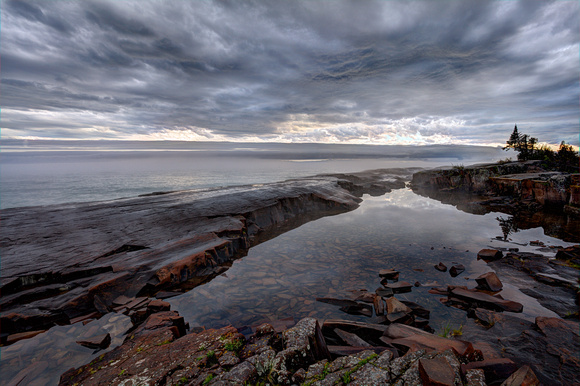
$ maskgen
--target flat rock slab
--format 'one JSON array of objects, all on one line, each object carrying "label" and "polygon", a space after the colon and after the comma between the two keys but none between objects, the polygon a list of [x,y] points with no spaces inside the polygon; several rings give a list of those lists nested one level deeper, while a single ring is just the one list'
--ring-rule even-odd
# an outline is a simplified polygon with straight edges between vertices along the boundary
[{"label": "flat rock slab", "polygon": [[[366,192],[389,191],[403,186],[411,171],[392,179],[392,170],[380,170],[351,174],[319,176],[261,185],[174,192],[109,201],[6,209],[2,210],[2,263],[0,279],[2,331],[8,333],[48,328],[58,319],[64,321],[97,311],[103,313],[124,305],[126,300],[140,294],[151,296],[160,290],[167,291],[190,279],[211,277],[221,273],[219,266],[229,262],[252,245],[314,219],[355,209],[361,201],[358,197]],[[36,320],[35,324],[12,323],[6,317],[9,312],[21,315],[20,320]],[[32,289],[38,293],[33,299],[20,297],[19,293]]]},{"label": "flat rock slab", "polygon": [[413,285],[408,282],[404,281],[398,281],[400,282],[392,283],[381,283],[386,287],[384,288],[389,289],[393,291],[393,293],[402,293],[411,292],[412,290]]},{"label": "flat rock slab", "polygon": [[506,300],[489,295],[485,293],[472,290],[468,290],[460,288],[455,288],[451,290],[450,296],[456,297],[460,299],[465,300],[468,302],[476,303],[486,307],[490,307],[494,309],[499,309],[504,311],[517,312],[523,312],[523,304],[513,301]]},{"label": "flat rock slab", "polygon": [[503,253],[501,251],[494,249],[483,249],[478,252],[477,257],[479,259],[481,259],[485,261],[492,261],[500,259],[503,257]]}]

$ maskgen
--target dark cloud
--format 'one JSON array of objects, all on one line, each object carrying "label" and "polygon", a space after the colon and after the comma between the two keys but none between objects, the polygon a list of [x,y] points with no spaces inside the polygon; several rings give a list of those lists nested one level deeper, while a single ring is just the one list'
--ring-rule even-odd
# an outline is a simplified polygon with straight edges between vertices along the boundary
[{"label": "dark cloud", "polygon": [[577,143],[579,114],[578,49],[580,30],[577,1],[466,1],[443,2],[421,1],[204,1],[6,1],[1,3],[3,50],[2,102],[4,135],[19,137],[34,136],[50,138],[182,138],[220,140],[331,141],[394,143],[502,143],[515,122],[541,140],[558,143],[562,140]]}]

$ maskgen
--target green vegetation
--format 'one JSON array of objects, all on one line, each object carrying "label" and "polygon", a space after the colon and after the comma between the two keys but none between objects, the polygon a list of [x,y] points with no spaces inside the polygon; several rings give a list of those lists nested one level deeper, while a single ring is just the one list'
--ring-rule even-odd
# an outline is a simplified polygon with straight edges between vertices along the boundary
[{"label": "green vegetation", "polygon": [[208,385],[214,377],[214,375],[213,374],[209,374],[205,379],[203,382],[203,385]]},{"label": "green vegetation", "polygon": [[375,353],[362,360],[356,365],[345,373],[341,378],[342,378],[343,383],[347,384],[351,382],[351,375],[372,360],[378,357],[379,356]]},{"label": "green vegetation", "polygon": [[234,339],[236,340],[231,340],[227,341],[224,345],[225,350],[235,352],[237,352],[243,347],[244,343],[241,339]]},{"label": "green vegetation", "polygon": [[436,334],[441,337],[448,338],[456,336],[461,336],[462,334],[462,330],[463,326],[461,325],[456,329],[452,328],[449,322],[448,321],[446,325],[442,327],[442,331],[440,333]]},{"label": "green vegetation", "polygon": [[558,151],[554,152],[551,148],[546,145],[538,146],[538,139],[525,134],[518,133],[517,124],[505,145],[504,150],[513,149],[518,153],[518,160],[522,161],[531,160],[539,160],[543,161],[543,166],[549,169],[553,169],[565,172],[578,172],[578,167],[580,160],[578,152],[574,151],[572,146],[562,141]]}]

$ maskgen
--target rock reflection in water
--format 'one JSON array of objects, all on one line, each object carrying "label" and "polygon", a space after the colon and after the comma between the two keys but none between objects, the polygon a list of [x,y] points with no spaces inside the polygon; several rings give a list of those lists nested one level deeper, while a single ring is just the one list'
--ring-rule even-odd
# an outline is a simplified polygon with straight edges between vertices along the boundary
[{"label": "rock reflection in water", "polygon": [[[453,325],[463,324],[466,317],[465,312],[440,304],[438,296],[426,293],[432,286],[465,285],[471,288],[477,286],[473,278],[490,269],[485,263],[476,259],[477,251],[493,243],[501,230],[496,222],[497,212],[478,216],[459,211],[454,207],[415,194],[409,190],[400,189],[381,197],[365,197],[361,207],[355,211],[314,221],[252,248],[246,257],[235,262],[227,272],[208,283],[185,294],[171,299],[172,309],[177,310],[194,326],[216,327],[231,324],[238,327],[289,317],[299,318],[311,316],[321,319],[338,318],[369,321],[368,317],[348,315],[340,311],[339,307],[314,301],[316,297],[352,298],[352,290],[366,289],[372,293],[380,286],[379,269],[394,268],[401,272],[399,280],[423,284],[408,293],[395,295],[398,299],[414,301],[431,311],[431,326],[437,331],[450,320]],[[440,261],[449,266],[458,263],[466,267],[466,271],[454,278],[447,272],[439,272],[433,268]],[[530,229],[517,236],[529,240],[541,239],[562,244],[559,240],[545,237],[540,229]],[[547,316],[553,314],[546,309]]]}]

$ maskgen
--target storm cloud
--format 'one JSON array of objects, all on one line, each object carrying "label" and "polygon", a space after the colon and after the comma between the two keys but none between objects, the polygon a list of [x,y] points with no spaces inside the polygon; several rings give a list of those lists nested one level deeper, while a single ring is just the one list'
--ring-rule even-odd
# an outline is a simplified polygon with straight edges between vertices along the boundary
[{"label": "storm cloud", "polygon": [[342,1],[40,1],[6,0],[1,3],[2,43],[2,128],[4,137],[59,139],[169,139],[215,141],[254,141],[401,144],[503,144],[516,122],[522,131],[551,144],[564,140],[577,146],[579,131],[579,6],[577,1]]}]

